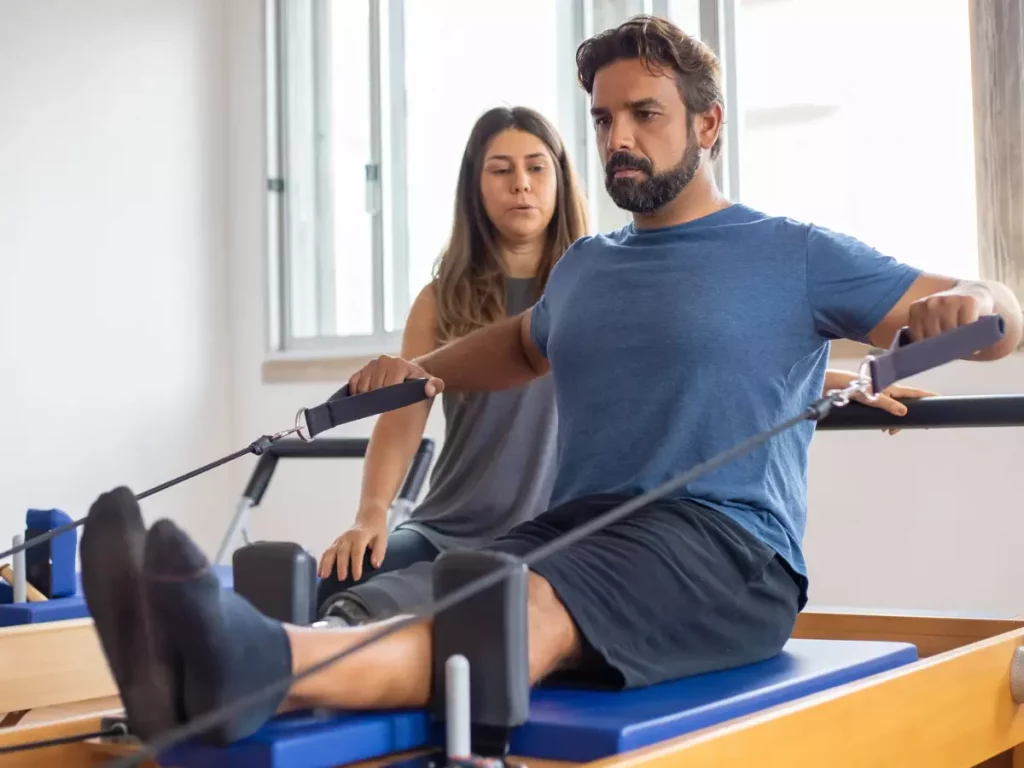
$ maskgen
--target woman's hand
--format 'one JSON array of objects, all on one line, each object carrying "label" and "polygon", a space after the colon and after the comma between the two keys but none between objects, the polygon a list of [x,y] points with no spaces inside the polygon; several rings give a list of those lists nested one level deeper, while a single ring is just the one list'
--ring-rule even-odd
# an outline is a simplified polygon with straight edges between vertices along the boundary
[{"label": "woman's hand", "polygon": [[361,511],[352,527],[336,539],[324,552],[320,560],[318,574],[322,579],[330,576],[332,569],[336,571],[337,579],[341,581],[347,579],[351,568],[351,577],[354,582],[362,579],[364,558],[367,548],[371,553],[371,565],[378,569],[383,561],[388,542],[387,519],[387,509],[366,513]]},{"label": "woman's hand", "polygon": [[[899,417],[906,415],[908,407],[898,400],[937,396],[935,392],[896,384],[886,389],[874,400],[869,399],[867,395],[859,392],[852,395],[849,399],[870,407],[879,408]],[[853,382],[856,377],[855,373],[842,370],[830,369],[826,371],[825,392],[836,389],[843,389]],[[891,428],[886,431],[891,435],[898,434],[900,428]]]},{"label": "woman's hand", "polygon": [[[868,406],[882,409],[896,416],[904,416],[907,412],[907,406],[896,398],[909,399],[936,396],[937,393],[912,387],[897,385],[892,385],[881,393],[876,400],[872,401],[864,393],[855,393],[850,399]],[[901,430],[897,428],[888,428],[887,432],[891,435],[897,434]]]}]

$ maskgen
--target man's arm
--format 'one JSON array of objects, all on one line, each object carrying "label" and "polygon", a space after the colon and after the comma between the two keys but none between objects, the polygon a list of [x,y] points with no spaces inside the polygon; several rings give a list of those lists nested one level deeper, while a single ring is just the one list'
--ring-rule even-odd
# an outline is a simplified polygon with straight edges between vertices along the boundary
[{"label": "man's arm", "polygon": [[1000,342],[971,356],[974,361],[992,361],[1006,356],[1019,347],[1024,333],[1024,321],[1020,304],[1011,290],[1003,284],[995,281],[968,281],[930,274],[923,274],[916,278],[909,288],[883,319],[868,335],[869,342],[878,347],[888,348],[901,327],[909,327],[912,340],[918,340],[936,335],[972,322],[985,315],[998,314],[1004,319],[1006,333]]},{"label": "man's arm", "polygon": [[531,332],[532,310],[477,330],[436,350],[409,361],[388,356],[378,357],[350,378],[349,385],[351,393],[357,394],[398,383],[411,378],[428,378],[426,390],[428,396],[433,396],[446,389],[457,391],[493,391],[518,387],[547,373],[550,365],[533,340]]}]

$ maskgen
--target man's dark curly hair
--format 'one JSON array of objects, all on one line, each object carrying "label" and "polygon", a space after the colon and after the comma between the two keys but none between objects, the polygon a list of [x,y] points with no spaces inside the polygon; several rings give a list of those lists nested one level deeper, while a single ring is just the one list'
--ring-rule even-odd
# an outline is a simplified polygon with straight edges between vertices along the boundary
[{"label": "man's dark curly hair", "polygon": [[[720,79],[719,62],[713,51],[699,39],[687,34],[666,19],[638,14],[617,27],[602,32],[583,42],[576,53],[579,83],[588,95],[592,95],[594,79],[598,70],[618,60],[627,59],[639,59],[652,74],[663,74],[667,68],[675,72],[679,94],[690,116],[704,112],[715,104],[724,105]],[[720,134],[711,149],[711,158],[718,158],[722,139]]]}]

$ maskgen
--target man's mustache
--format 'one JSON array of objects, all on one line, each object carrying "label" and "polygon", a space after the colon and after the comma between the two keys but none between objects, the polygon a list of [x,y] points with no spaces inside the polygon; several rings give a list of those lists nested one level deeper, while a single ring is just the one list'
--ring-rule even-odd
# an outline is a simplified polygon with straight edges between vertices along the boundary
[{"label": "man's mustache", "polygon": [[652,167],[649,161],[645,159],[631,156],[628,153],[620,152],[611,156],[606,165],[606,172],[609,176],[618,170],[637,170],[645,172],[649,175],[653,175]]}]

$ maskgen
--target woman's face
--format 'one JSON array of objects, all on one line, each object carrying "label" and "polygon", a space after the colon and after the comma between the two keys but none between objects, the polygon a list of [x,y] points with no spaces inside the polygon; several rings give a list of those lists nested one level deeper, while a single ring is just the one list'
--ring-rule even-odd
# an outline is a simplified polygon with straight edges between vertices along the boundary
[{"label": "woman's face", "polygon": [[532,134],[513,128],[497,134],[486,147],[480,182],[485,211],[502,239],[509,242],[520,242],[532,240],[543,235],[554,214],[557,202],[557,177],[555,161],[544,142]]}]

